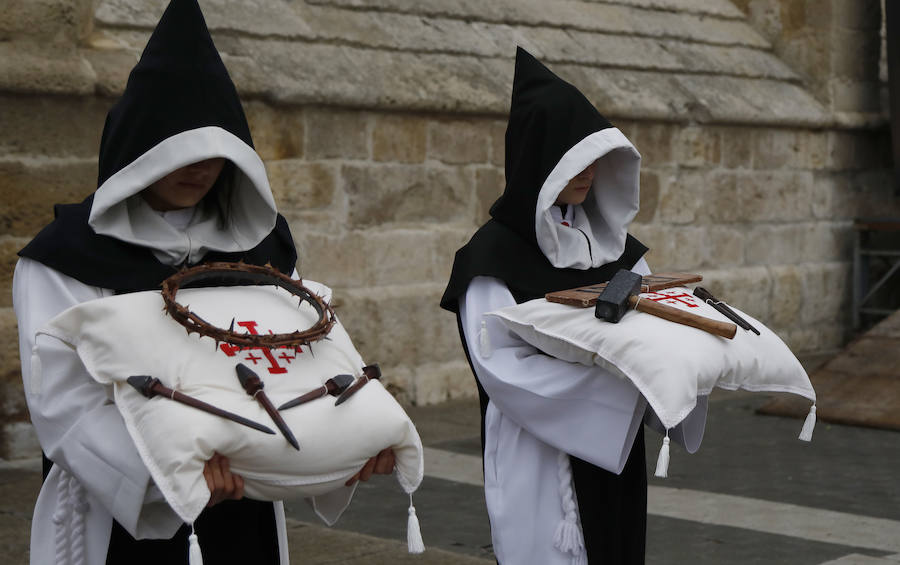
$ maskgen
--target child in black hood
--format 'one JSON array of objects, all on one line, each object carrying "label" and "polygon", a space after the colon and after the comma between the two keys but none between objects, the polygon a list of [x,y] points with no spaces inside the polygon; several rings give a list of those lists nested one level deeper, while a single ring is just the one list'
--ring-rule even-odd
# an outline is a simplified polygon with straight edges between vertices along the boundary
[{"label": "child in black hood", "polygon": [[506,135],[506,189],[490,210],[491,218],[456,255],[451,276],[440,306],[457,314],[461,338],[478,385],[481,400],[486,502],[491,523],[494,551],[500,563],[576,564],[580,563],[629,564],[644,562],[647,485],[642,424],[647,404],[634,385],[598,367],[588,367],[549,357],[518,338],[493,319],[482,319],[483,313],[543,296],[549,292],[605,281],[622,267],[646,275],[650,270],[642,257],[648,249],[626,231],[639,208],[639,153],[620,131],[612,126],[579,91],[520,48],[517,52],[511,107]]},{"label": "child in black hood", "polygon": [[[33,516],[31,563],[187,563],[189,529],[169,507],[152,480],[107,389],[92,379],[75,352],[57,340],[35,333],[53,316],[78,303],[119,293],[158,289],[162,281],[182,266],[212,261],[239,261],[259,265],[270,264],[284,273],[293,273],[297,255],[287,223],[276,209],[262,160],[256,152],[237,92],[215,47],[196,0],[172,0],[129,78],[126,91],[109,112],[100,145],[98,189],[80,204],[56,205],[56,219],[21,251],[14,278],[14,305],[19,325],[20,349],[27,404],[45,455],[45,478]],[[207,563],[284,564],[288,562],[283,504],[243,499],[241,478],[229,472],[227,458],[216,455],[207,463],[205,475],[211,496],[209,505],[194,524]],[[354,490],[349,486],[317,498],[318,509],[343,509]],[[372,472],[389,473],[393,465],[392,453],[372,459],[355,479],[367,479]]]}]

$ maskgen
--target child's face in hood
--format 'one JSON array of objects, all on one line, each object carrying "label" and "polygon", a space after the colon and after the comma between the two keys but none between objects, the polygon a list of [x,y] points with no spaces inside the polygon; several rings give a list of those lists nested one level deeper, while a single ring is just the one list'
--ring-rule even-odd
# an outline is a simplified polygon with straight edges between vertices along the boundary
[{"label": "child's face in hood", "polygon": [[592,186],[596,165],[596,161],[589,165],[577,175],[570,180],[557,197],[555,203],[557,205],[579,205],[584,202]]},{"label": "child's face in hood", "polygon": [[210,190],[220,174],[225,163],[225,158],[211,158],[179,168],[153,183],[141,192],[141,196],[152,209],[159,211],[167,211],[192,207],[198,204]]}]

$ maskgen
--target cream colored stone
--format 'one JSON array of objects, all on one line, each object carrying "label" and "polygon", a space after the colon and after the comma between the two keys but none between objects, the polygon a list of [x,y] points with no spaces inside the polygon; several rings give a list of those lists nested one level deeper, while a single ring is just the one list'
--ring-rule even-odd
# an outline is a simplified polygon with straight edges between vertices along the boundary
[{"label": "cream colored stone", "polygon": [[772,277],[767,267],[746,267],[737,269],[711,270],[703,273],[704,279],[703,286],[719,298],[735,306],[767,324],[771,314],[771,307]]},{"label": "cream colored stone", "polygon": [[474,213],[475,224],[480,225],[487,221],[490,217],[489,212],[490,207],[500,196],[503,192],[505,187],[505,179],[503,170],[495,168],[478,168],[476,171],[476,196],[475,201],[477,208]]},{"label": "cream colored stone", "polygon": [[82,95],[93,94],[96,76],[92,68],[80,54],[69,45],[48,45],[24,40],[17,42],[0,43],[0,91],[29,94]]},{"label": "cream colored stone", "polygon": [[710,131],[703,127],[691,126],[680,131],[675,142],[676,155],[679,165],[687,167],[705,167],[718,165],[721,158],[721,138],[716,130]]},{"label": "cream colored stone", "polygon": [[482,121],[440,120],[442,121],[431,121],[428,126],[428,158],[451,164],[485,163],[489,161],[491,145],[490,130],[489,124]]},{"label": "cream colored stone", "polygon": [[798,325],[804,305],[805,291],[805,278],[802,269],[794,265],[781,265],[770,268],[772,279],[772,292],[771,317],[768,323],[774,327],[783,328],[794,328]]},{"label": "cream colored stone", "polygon": [[370,156],[369,143],[369,118],[367,114],[354,111],[323,109],[309,109],[304,112],[305,122],[305,141],[304,145],[306,154],[309,159],[327,159],[331,158],[348,159],[366,159]]},{"label": "cream colored stone", "polygon": [[717,191],[716,187],[707,187],[711,174],[707,171],[700,171],[689,169],[682,169],[676,173],[676,177],[670,177],[662,184],[656,220],[664,224],[689,224],[695,222],[704,214],[703,210],[709,205],[708,194]]},{"label": "cream colored stone", "polygon": [[342,305],[337,312],[360,353],[368,363],[378,362],[390,366],[403,364],[413,366],[429,363],[441,363],[461,360],[463,355],[454,316],[439,308],[439,301],[444,289],[444,284],[432,284],[402,285],[341,290]]},{"label": "cream colored stone", "polygon": [[[736,209],[737,219],[745,222],[802,221],[811,219],[813,215],[811,200],[813,189],[813,174],[808,172],[779,171],[757,171],[752,173],[738,173],[736,180],[737,192]],[[715,214],[721,214],[722,210],[715,210]]]},{"label": "cream colored stone", "polygon": [[0,445],[0,458],[10,460],[15,460],[37,458],[41,457],[41,450],[37,436],[31,423],[24,421],[10,422],[3,425],[0,435],[3,439],[3,445]]},{"label": "cream colored stone", "polygon": [[53,204],[79,202],[94,190],[96,183],[96,164],[91,161],[75,160],[67,161],[34,164],[11,161],[4,162],[0,161],[0,194],[4,195],[0,203],[0,225],[6,234],[24,237],[33,235],[53,219]]},{"label": "cream colored stone", "polygon": [[256,151],[264,160],[272,160],[302,158],[304,154],[304,122],[302,110],[291,107],[274,106],[258,101],[244,102],[244,109],[253,138]]},{"label": "cream colored stone", "polygon": [[296,210],[304,210],[319,209],[329,206],[333,201],[336,187],[337,167],[329,164],[316,162],[307,162],[296,159],[287,159],[266,162],[266,168],[269,182],[279,210],[289,214]]},{"label": "cream colored stone", "polygon": [[648,223],[653,221],[660,203],[660,183],[659,174],[643,169],[640,174],[640,208],[633,222],[641,222]]},{"label": "cream colored stone", "polygon": [[489,130],[490,140],[491,154],[490,163],[498,167],[505,167],[505,135],[507,124],[505,121],[495,121],[488,126]]},{"label": "cream colored stone", "polygon": [[673,142],[675,125],[646,122],[637,122],[630,136],[631,141],[641,155],[643,167],[659,167],[674,162],[674,146]]},{"label": "cream colored stone", "polygon": [[0,37],[11,38],[19,37],[38,38],[43,42],[71,45],[86,34],[92,24],[94,3],[92,0],[8,0],[0,11]]},{"label": "cream colored stone", "polygon": [[727,168],[732,169],[748,169],[754,167],[754,148],[757,132],[757,128],[741,127],[726,127],[719,129],[722,147],[722,165]]},{"label": "cream colored stone", "polygon": [[96,159],[106,114],[112,101],[91,97],[17,96],[4,91],[0,86],[0,130],[3,134],[0,138],[0,155],[7,159],[11,156],[27,156],[31,158],[90,158]]},{"label": "cream colored stone", "polygon": [[748,230],[745,248],[747,265],[795,264],[799,262],[818,259],[806,255],[805,250],[809,234],[813,228],[813,224],[803,223],[802,224],[780,225],[755,225]]},{"label": "cream colored stone", "polygon": [[388,223],[451,222],[466,221],[475,178],[470,170],[454,168],[391,165],[362,167],[358,166],[344,166],[341,171],[343,191],[348,197],[348,225],[354,229]]},{"label": "cream colored stone", "polygon": [[303,275],[331,286],[351,289],[400,284],[415,284],[446,280],[449,276],[449,271],[455,251],[465,242],[470,234],[469,230],[443,228],[437,229],[389,229],[355,230],[344,233],[332,234],[317,232],[302,232],[295,234],[296,243],[303,253]]},{"label": "cream colored stone", "polygon": [[439,403],[455,399],[477,397],[478,391],[474,378],[467,363],[463,360],[444,363],[426,363],[411,368],[414,375],[415,391],[413,403],[420,406]]},{"label": "cream colored stone", "polygon": [[850,263],[818,263],[804,265],[803,273],[806,292],[801,319],[807,325],[825,324],[833,324],[837,321],[846,323],[849,315],[850,281]]},{"label": "cream colored stone", "polygon": [[389,161],[405,163],[420,163],[425,160],[427,140],[425,119],[417,116],[413,117],[383,114],[374,117],[372,135],[373,155],[374,161]]}]

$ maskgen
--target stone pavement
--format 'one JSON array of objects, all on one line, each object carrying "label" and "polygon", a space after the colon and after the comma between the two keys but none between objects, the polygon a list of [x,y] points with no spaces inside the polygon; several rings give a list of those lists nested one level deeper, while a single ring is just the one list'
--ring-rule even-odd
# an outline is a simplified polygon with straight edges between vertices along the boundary
[{"label": "stone pavement", "polygon": [[[756,409],[768,400],[767,395],[716,391],[711,399],[706,434],[701,450],[693,456],[674,446],[667,479],[650,478],[647,563],[654,565],[696,564],[893,565],[900,563],[900,433],[819,423],[810,445],[796,440],[802,421],[757,414]],[[333,529],[319,524],[303,501],[287,502],[292,564],[435,564],[460,565],[493,563],[488,526],[481,490],[477,404],[473,401],[456,401],[434,406],[409,409],[426,446],[426,479],[414,497],[427,550],[423,556],[409,556],[405,549],[406,497],[390,477],[380,477],[361,486],[350,509]],[[29,521],[40,478],[36,461],[0,464],[0,552],[6,565],[26,564]],[[655,433],[647,433],[648,470],[652,473],[661,439]]]}]

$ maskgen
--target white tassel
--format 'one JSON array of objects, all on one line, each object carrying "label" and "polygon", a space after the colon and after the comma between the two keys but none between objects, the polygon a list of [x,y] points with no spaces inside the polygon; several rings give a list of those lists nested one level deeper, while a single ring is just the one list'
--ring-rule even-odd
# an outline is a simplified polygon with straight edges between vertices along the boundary
[{"label": "white tassel", "polygon": [[419,521],[417,517],[415,508],[412,501],[412,494],[410,494],[410,505],[408,509],[407,541],[408,545],[408,552],[412,554],[420,554],[424,552],[425,548],[421,533]]},{"label": "white tassel", "polygon": [[559,489],[563,513],[563,517],[556,529],[553,542],[555,547],[561,551],[572,555],[572,565],[586,565],[583,534],[578,523],[577,507],[572,486],[572,475],[569,457],[565,452],[559,451],[557,460],[558,468]]},{"label": "white tassel", "polygon": [[197,537],[195,533],[192,524],[191,529],[191,534],[189,537],[189,565],[203,565],[203,559],[202,554]]},{"label": "white tassel", "polygon": [[665,478],[667,477],[669,462],[669,447],[670,441],[667,430],[663,443],[659,453],[655,475],[656,477]]},{"label": "white tassel", "polygon": [[491,357],[493,353],[486,325],[486,320],[481,320],[481,328],[479,332],[479,340],[480,354],[482,358],[487,359]]},{"label": "white tassel", "polygon": [[803,425],[799,437],[800,440],[809,442],[811,441],[816,421],[816,405],[812,405]]},{"label": "white tassel", "polygon": [[39,395],[41,393],[42,381],[42,367],[41,360],[38,353],[38,348],[36,344],[32,349],[31,361],[30,388],[31,394],[35,396]]}]

